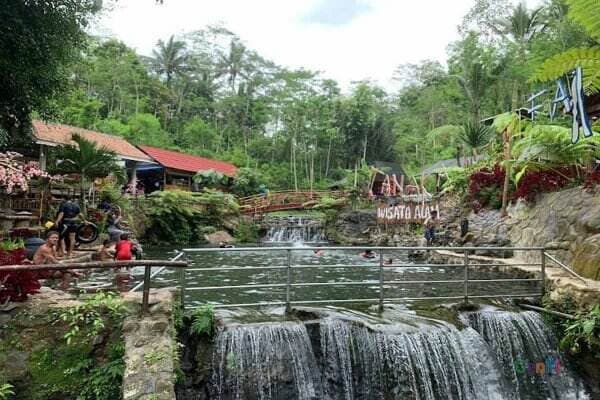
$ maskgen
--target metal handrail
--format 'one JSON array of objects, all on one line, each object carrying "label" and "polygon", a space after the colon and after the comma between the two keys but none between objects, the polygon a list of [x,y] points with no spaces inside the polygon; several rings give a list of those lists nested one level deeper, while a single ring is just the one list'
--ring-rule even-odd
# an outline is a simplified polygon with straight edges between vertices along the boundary
[{"label": "metal handrail", "polygon": [[[154,278],[167,268],[167,267],[163,266],[150,275],[150,279]],[[140,288],[144,286],[144,281],[140,282],[131,289],[130,288],[129,292],[134,292]],[[183,252],[177,252],[179,253],[168,261],[176,261],[180,259],[185,253]]]},{"label": "metal handrail", "polygon": [[587,286],[587,282],[585,278],[576,273],[576,272],[566,265],[550,254],[546,252],[544,252],[545,257],[546,257],[556,264],[561,268],[566,271],[573,276],[578,279],[585,283]]},{"label": "metal handrail", "polygon": [[[361,302],[378,302],[381,311],[386,301],[429,300],[451,300],[462,299],[466,302],[471,298],[521,298],[544,295],[545,287],[545,251],[543,247],[424,247],[420,246],[408,247],[375,246],[357,247],[344,246],[334,247],[312,246],[310,247],[253,247],[229,248],[186,248],[181,251],[185,253],[238,252],[268,251],[285,253],[286,265],[272,265],[245,267],[201,268],[189,268],[188,271],[221,272],[245,270],[285,270],[286,274],[282,279],[283,283],[261,284],[243,284],[219,286],[205,286],[185,287],[185,268],[180,271],[181,300],[184,301],[185,290],[198,291],[257,288],[285,288],[285,300],[279,301],[233,304],[216,304],[214,308],[284,305],[288,311],[296,304],[317,304]],[[484,250],[540,251],[541,263],[523,263],[527,266],[540,266],[541,277],[537,278],[507,279],[473,279],[468,276],[471,269],[494,266],[518,266],[522,264],[494,264],[470,263],[470,253]],[[344,267],[362,267],[379,268],[379,279],[360,281],[312,282],[292,282],[292,269],[313,268],[342,268]],[[292,264],[292,252],[322,250],[330,251],[347,250],[357,251],[364,250],[379,251],[378,256],[369,264],[297,265]],[[347,286],[359,286],[362,285],[371,286],[378,285],[379,298],[312,300],[292,300],[291,288],[300,287]],[[386,281],[384,275],[384,267],[399,267],[464,268],[464,279],[450,280],[406,280],[394,280]],[[464,255],[462,264],[383,264],[384,254],[390,255],[397,252],[428,251],[434,250],[463,251]],[[463,284],[463,294],[459,296],[411,297],[402,297],[384,298],[384,290],[399,285],[419,285],[436,283]],[[542,282],[540,293],[473,295],[469,293],[469,283],[488,283],[491,282]]]}]

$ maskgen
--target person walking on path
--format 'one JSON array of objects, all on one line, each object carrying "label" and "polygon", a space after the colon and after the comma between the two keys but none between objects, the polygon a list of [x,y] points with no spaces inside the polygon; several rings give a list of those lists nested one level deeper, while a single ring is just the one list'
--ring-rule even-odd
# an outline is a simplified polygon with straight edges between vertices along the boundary
[{"label": "person walking on path", "polygon": [[431,216],[425,219],[424,224],[424,232],[425,238],[427,242],[427,246],[433,245],[435,238],[437,222],[437,211],[433,210],[431,212]]}]

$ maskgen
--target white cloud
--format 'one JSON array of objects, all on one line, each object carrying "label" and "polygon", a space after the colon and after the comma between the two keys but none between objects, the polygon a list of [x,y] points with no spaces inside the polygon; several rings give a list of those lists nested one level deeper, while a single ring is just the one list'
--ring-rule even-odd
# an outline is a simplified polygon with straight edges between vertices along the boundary
[{"label": "white cloud", "polygon": [[[155,5],[153,0],[119,0],[114,10],[100,21],[98,31],[111,33],[143,54],[150,54],[158,39],[166,39],[172,34],[179,34],[204,28],[208,24],[220,23],[240,36],[247,45],[278,64],[293,68],[303,67],[323,72],[324,77],[336,79],[346,88],[352,80],[371,79],[385,86],[390,86],[393,72],[397,65],[429,58],[444,61],[447,44],[458,37],[456,27],[472,4],[472,0],[422,0],[418,1],[394,0],[376,0],[360,1],[364,7],[357,7],[342,20],[333,19],[333,24],[309,23],[304,19],[323,6],[323,1],[340,1],[336,0],[219,0],[164,0],[164,5]],[[358,0],[350,0],[355,6]]]}]

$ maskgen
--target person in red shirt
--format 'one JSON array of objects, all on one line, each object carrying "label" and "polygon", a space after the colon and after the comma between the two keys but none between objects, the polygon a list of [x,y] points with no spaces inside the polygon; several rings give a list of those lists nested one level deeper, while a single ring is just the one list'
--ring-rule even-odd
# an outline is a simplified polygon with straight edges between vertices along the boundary
[{"label": "person in red shirt", "polygon": [[134,246],[133,242],[129,240],[129,237],[127,233],[120,234],[120,239],[117,243],[115,249],[116,251],[115,256],[115,260],[133,260],[133,252]]}]

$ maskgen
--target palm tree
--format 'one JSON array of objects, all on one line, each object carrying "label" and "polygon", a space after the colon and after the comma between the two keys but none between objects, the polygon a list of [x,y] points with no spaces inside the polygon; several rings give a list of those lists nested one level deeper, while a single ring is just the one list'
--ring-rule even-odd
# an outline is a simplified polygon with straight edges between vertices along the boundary
[{"label": "palm tree", "polygon": [[458,136],[460,140],[469,146],[472,150],[473,162],[475,162],[478,155],[477,149],[485,145],[488,141],[491,135],[491,130],[488,126],[482,125],[477,122],[467,121],[463,126]]},{"label": "palm tree", "polygon": [[523,1],[512,9],[512,13],[506,18],[501,20],[496,20],[492,28],[495,32],[511,40],[524,49],[529,42],[539,33],[545,30],[548,24],[541,19],[543,7],[540,7],[529,10]]},{"label": "palm tree", "polygon": [[186,53],[186,46],[185,42],[175,40],[172,35],[166,43],[163,40],[159,40],[157,44],[157,49],[153,50],[153,57],[150,59],[153,67],[159,75],[166,75],[166,84],[169,88],[173,76],[181,74],[187,70],[188,55]]},{"label": "palm tree", "polygon": [[235,93],[235,87],[236,81],[239,76],[244,76],[243,71],[246,52],[246,47],[237,39],[233,39],[230,43],[229,53],[226,55],[221,55],[221,59],[217,67],[220,75],[227,75],[228,82],[233,93]]},{"label": "palm tree", "polygon": [[123,178],[123,172],[122,167],[117,164],[116,154],[112,151],[104,147],[98,147],[95,143],[88,140],[77,134],[74,134],[72,139],[76,145],[67,145],[59,147],[54,154],[55,164],[50,173],[67,174],[76,173],[80,175],[80,185],[82,205],[82,209],[85,214],[85,190],[86,182],[91,182],[97,178],[102,178],[112,174]]}]

